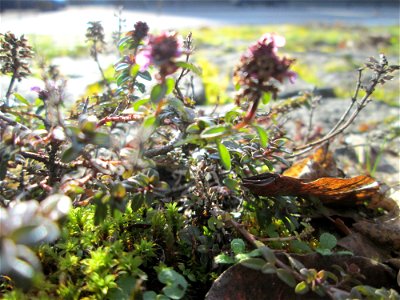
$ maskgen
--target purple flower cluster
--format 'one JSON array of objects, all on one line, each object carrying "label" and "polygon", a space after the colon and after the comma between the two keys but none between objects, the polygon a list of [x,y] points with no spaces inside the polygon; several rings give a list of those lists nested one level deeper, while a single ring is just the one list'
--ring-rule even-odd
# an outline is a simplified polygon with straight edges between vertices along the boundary
[{"label": "purple flower cluster", "polygon": [[245,97],[249,99],[260,96],[262,92],[271,92],[275,98],[278,90],[274,84],[274,80],[282,83],[285,79],[289,79],[293,83],[296,77],[295,73],[289,69],[294,60],[284,57],[278,56],[278,48],[285,46],[285,41],[284,37],[274,34],[268,34],[263,35],[255,44],[252,44],[242,56],[239,63],[234,70],[234,82],[242,87],[241,93],[236,99],[238,103],[241,98]]},{"label": "purple flower cluster", "polygon": [[134,26],[134,30],[130,31],[125,35],[130,36],[131,36],[136,43],[139,44],[147,35],[149,31],[149,28],[146,22],[145,22],[140,21],[136,22]]},{"label": "purple flower cluster", "polygon": [[150,35],[148,38],[148,42],[146,46],[139,51],[135,59],[137,64],[140,66],[140,71],[143,71],[147,69],[152,65],[158,67],[159,71],[159,78],[162,82],[167,75],[174,73],[178,68],[175,62],[175,59],[181,56],[183,52],[183,44],[175,32],[164,32],[157,36]]}]

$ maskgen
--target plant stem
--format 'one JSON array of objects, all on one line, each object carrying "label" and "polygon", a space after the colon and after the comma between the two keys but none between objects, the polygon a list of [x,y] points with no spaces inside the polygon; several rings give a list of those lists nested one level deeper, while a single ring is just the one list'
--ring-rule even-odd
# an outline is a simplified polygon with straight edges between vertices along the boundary
[{"label": "plant stem", "polygon": [[[366,88],[366,93],[359,103],[356,108],[346,122],[345,119],[349,114],[351,109],[356,102],[356,98],[352,97],[352,103],[332,130],[329,132],[322,138],[318,140],[296,148],[294,148],[294,152],[300,150],[300,151],[291,155],[284,157],[286,158],[290,158],[298,156],[303,154],[311,150],[316,146],[324,143],[328,141],[341,133],[351,125],[362,109],[366,106],[370,99],[370,97],[374,91],[377,84],[378,84],[381,77],[385,72],[381,71],[375,73],[375,78],[373,78],[368,88]],[[359,80],[356,89],[355,95],[356,97],[361,86],[361,75],[359,72]]]},{"label": "plant stem", "polygon": [[14,72],[10,81],[7,92],[6,93],[6,99],[7,101],[6,106],[10,106],[9,105],[8,101],[10,96],[11,96],[12,91],[15,81],[16,77],[16,73]]}]

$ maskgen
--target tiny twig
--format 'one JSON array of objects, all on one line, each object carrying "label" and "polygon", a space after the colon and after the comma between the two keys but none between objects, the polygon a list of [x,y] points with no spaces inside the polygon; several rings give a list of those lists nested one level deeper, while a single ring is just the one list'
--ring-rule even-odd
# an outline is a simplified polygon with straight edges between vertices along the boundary
[{"label": "tiny twig", "polygon": [[[328,133],[322,138],[313,142],[307,144],[293,149],[296,151],[301,151],[285,157],[286,158],[292,158],[303,154],[311,150],[316,146],[324,143],[328,141],[341,133],[351,125],[360,112],[366,105],[369,101],[371,96],[374,91],[377,84],[378,84],[381,77],[384,73],[384,71],[379,71],[381,72],[377,72],[375,78],[373,78],[368,88],[366,88],[366,93],[356,108],[348,119],[344,121],[346,117],[349,113],[356,100],[355,98],[352,99],[352,103],[347,111],[343,114],[342,118],[338,121],[339,125],[335,125],[334,128],[336,130],[332,130]],[[358,90],[360,89],[361,83],[358,83],[356,89],[355,96],[359,95],[358,94]]]},{"label": "tiny twig", "polygon": [[97,128],[100,127],[108,122],[119,123],[124,123],[132,121],[142,121],[143,119],[143,115],[141,114],[129,114],[131,115],[115,116],[109,116],[102,119],[98,122],[96,126]]},{"label": "tiny twig", "polygon": [[309,141],[313,125],[313,118],[316,106],[318,102],[321,98],[321,96],[317,96],[319,97],[314,97],[311,101],[311,107],[309,119],[309,122],[306,136],[305,141],[307,144]]},{"label": "tiny twig", "polygon": [[347,109],[336,124],[328,133],[329,134],[330,134],[336,131],[340,125],[344,122],[357,100],[360,88],[361,88],[361,80],[363,68],[359,68],[358,71],[358,78],[356,88],[353,96],[351,100],[351,103]]},{"label": "tiny twig", "polygon": [[12,91],[16,78],[16,73],[14,72],[10,81],[7,92],[6,93],[7,106],[8,106],[8,102],[9,98],[11,95]]},{"label": "tiny twig", "polygon": [[171,151],[175,148],[175,144],[183,138],[184,134],[182,131],[178,131],[178,132],[174,138],[166,145],[162,147],[153,149],[149,149],[144,152],[144,156],[148,158],[152,158],[152,157],[160,155],[165,154]]},{"label": "tiny twig", "polygon": [[[183,68],[178,78],[175,83],[175,91],[177,95],[178,98],[183,101],[184,99],[184,97],[179,87],[179,84],[182,78],[187,75],[190,71],[189,69]],[[186,38],[186,46],[187,50],[186,57],[186,64],[189,60],[191,47],[192,41],[191,36],[192,38],[192,34],[190,31],[188,35]]]}]

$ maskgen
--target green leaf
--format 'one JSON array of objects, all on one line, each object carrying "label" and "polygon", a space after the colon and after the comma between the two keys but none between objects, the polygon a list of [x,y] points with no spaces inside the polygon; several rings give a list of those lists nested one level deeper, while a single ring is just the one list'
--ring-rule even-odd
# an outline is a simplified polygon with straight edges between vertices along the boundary
[{"label": "green leaf", "polygon": [[62,155],[61,160],[62,162],[67,163],[68,163],[74,160],[78,157],[80,156],[81,147],[77,148],[78,147],[71,146],[71,147],[66,149]]},{"label": "green leaf", "polygon": [[163,99],[166,95],[167,90],[167,86],[164,84],[156,84],[152,89],[150,95],[150,99],[152,102],[157,103]]},{"label": "green leaf", "polygon": [[175,64],[180,67],[183,68],[187,69],[191,71],[197,75],[200,76],[202,75],[202,71],[201,68],[191,63],[186,62],[182,61],[178,61],[180,62],[176,62]]},{"label": "green leaf", "polygon": [[151,81],[152,79],[152,78],[149,72],[148,71],[144,71],[142,72],[138,72],[137,75],[142,78],[148,81]]},{"label": "green leaf", "polygon": [[231,168],[231,157],[229,151],[226,146],[222,143],[221,142],[217,142],[217,146],[221,161],[222,164],[226,170],[230,170]]},{"label": "green leaf", "polygon": [[172,299],[180,299],[183,297],[188,286],[188,284],[185,278],[180,274],[171,268],[163,268],[158,274],[158,280],[162,283],[166,284],[166,286],[162,290],[164,294]]},{"label": "green leaf", "polygon": [[134,85],[138,88],[141,93],[144,93],[146,90],[146,86],[144,84],[137,81],[135,81]]},{"label": "green leaf", "polygon": [[101,224],[107,216],[107,214],[108,210],[106,205],[99,202],[97,202],[96,205],[95,213],[94,218],[94,224],[97,225]]},{"label": "green leaf", "polygon": [[304,268],[306,267],[299,261],[295,259],[288,254],[285,253],[292,267],[293,268],[299,271]]},{"label": "green leaf", "polygon": [[124,70],[130,67],[130,64],[126,63],[120,63],[115,66],[115,70],[116,72]]},{"label": "green leaf", "polygon": [[15,98],[24,104],[29,106],[30,104],[30,102],[24,97],[20,94],[19,93],[15,93],[13,94]]},{"label": "green leaf", "polygon": [[232,251],[236,254],[243,253],[245,250],[245,244],[243,240],[241,239],[233,239],[231,242],[231,247]]},{"label": "green leaf", "polygon": [[200,128],[198,124],[197,123],[194,123],[190,124],[190,125],[186,127],[186,132],[189,133],[198,133],[200,130]]},{"label": "green leaf", "polygon": [[220,264],[231,264],[235,263],[235,260],[230,256],[226,254],[218,254],[214,259],[215,263]]},{"label": "green leaf", "polygon": [[224,178],[223,180],[223,184],[229,188],[229,189],[233,190],[237,189],[237,188],[239,185],[238,181],[230,178]]},{"label": "green leaf", "polygon": [[293,275],[290,271],[283,269],[279,268],[281,269],[277,269],[277,276],[288,285],[291,287],[295,287],[296,285],[296,281]]},{"label": "green leaf", "polygon": [[262,96],[262,103],[265,105],[269,103],[272,98],[272,93],[268,92],[264,92]]},{"label": "green leaf", "polygon": [[135,212],[139,210],[142,206],[144,203],[144,199],[143,194],[139,193],[132,195],[131,204],[131,208],[133,212]]},{"label": "green leaf", "polygon": [[128,47],[131,41],[131,37],[127,36],[128,37],[125,37],[121,39],[120,38],[120,42],[119,40],[117,47],[118,46],[119,51],[121,51],[121,52],[126,49],[127,45]]},{"label": "green leaf", "polygon": [[117,78],[116,82],[118,86],[120,86],[124,83],[128,81],[130,78],[129,74],[127,73],[129,72],[123,71]]},{"label": "green leaf", "polygon": [[308,244],[306,242],[298,240],[293,240],[289,242],[290,248],[291,248],[293,252],[300,253],[311,253],[312,251],[312,250]]},{"label": "green leaf", "polygon": [[261,269],[261,272],[265,274],[275,274],[277,269],[274,265],[268,262],[269,263],[265,263]]},{"label": "green leaf", "polygon": [[295,293],[298,294],[302,295],[307,293],[309,291],[309,287],[307,283],[304,281],[302,281],[298,283],[295,288]]},{"label": "green leaf", "polygon": [[138,75],[140,67],[140,66],[136,64],[132,66],[129,72],[130,76],[133,78],[134,78]]},{"label": "green leaf", "polygon": [[289,167],[291,166],[291,163],[287,161],[287,160],[282,157],[275,155],[270,155],[278,161],[284,164]]},{"label": "green leaf", "polygon": [[201,138],[208,139],[214,138],[222,136],[226,134],[230,131],[230,128],[224,125],[214,125],[216,126],[212,126],[205,129],[203,131],[200,135]]},{"label": "green leaf", "polygon": [[143,293],[143,300],[158,300],[157,298],[157,294],[153,291],[147,291]]},{"label": "green leaf", "polygon": [[275,265],[276,261],[276,257],[274,251],[268,247],[266,246],[259,248],[261,252],[262,253],[264,258],[270,263],[274,265]]},{"label": "green leaf", "polygon": [[156,116],[150,116],[146,118],[145,118],[143,122],[143,127],[145,128],[149,128],[153,126],[155,126],[157,120]]},{"label": "green leaf", "polygon": [[150,101],[150,99],[146,98],[144,99],[139,99],[135,101],[132,105],[132,106],[135,111],[139,111],[139,108],[144,105]]},{"label": "green leaf", "polygon": [[242,264],[242,265],[251,269],[259,271],[262,269],[265,264],[266,263],[264,259],[258,258],[250,258],[245,260],[244,260],[239,263]]},{"label": "green leaf", "polygon": [[268,134],[265,129],[259,126],[254,126],[256,129],[259,136],[260,142],[261,147],[265,148],[267,146],[268,142]]},{"label": "green leaf", "polygon": [[331,255],[332,253],[333,252],[329,249],[323,248],[316,248],[315,251],[324,256]]},{"label": "green leaf", "polygon": [[170,94],[173,91],[175,87],[175,81],[172,77],[165,79],[166,91],[166,95]]},{"label": "green leaf", "polygon": [[329,233],[323,233],[320,237],[319,242],[320,240],[319,247],[319,248],[330,249],[330,250],[334,248],[336,246],[337,242],[337,240],[335,236]]},{"label": "green leaf", "polygon": [[136,282],[136,278],[132,276],[126,276],[119,278],[116,282],[116,283],[118,287],[116,288],[111,289],[109,293],[107,294],[107,298],[111,300],[129,300],[131,295],[135,288]]},{"label": "green leaf", "polygon": [[179,285],[173,285],[171,286],[167,286],[162,289],[163,293],[168,297],[171,299],[181,299],[185,295],[185,291],[186,289]]},{"label": "green leaf", "polygon": [[226,113],[225,114],[224,119],[226,124],[232,123],[233,120],[241,115],[241,113],[237,111],[233,110],[231,110]]}]

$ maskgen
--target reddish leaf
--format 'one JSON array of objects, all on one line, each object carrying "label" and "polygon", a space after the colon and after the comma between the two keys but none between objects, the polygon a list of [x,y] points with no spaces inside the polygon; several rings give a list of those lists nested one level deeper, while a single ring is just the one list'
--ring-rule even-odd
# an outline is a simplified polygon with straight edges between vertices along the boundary
[{"label": "reddish leaf", "polygon": [[243,179],[243,185],[248,188],[253,193],[260,196],[275,196],[279,195],[296,196],[309,196],[318,197],[324,204],[349,205],[360,204],[369,199],[378,192],[379,186],[378,182],[370,176],[359,176],[351,178],[321,178],[311,182],[304,182],[304,180],[272,173],[262,174]]},{"label": "reddish leaf", "polygon": [[306,181],[310,181],[315,180],[319,178],[326,177],[341,177],[342,173],[337,167],[332,152],[328,151],[328,147],[326,146],[317,149],[314,153],[307,157],[295,163],[283,173],[283,175],[297,178],[302,179]]}]

